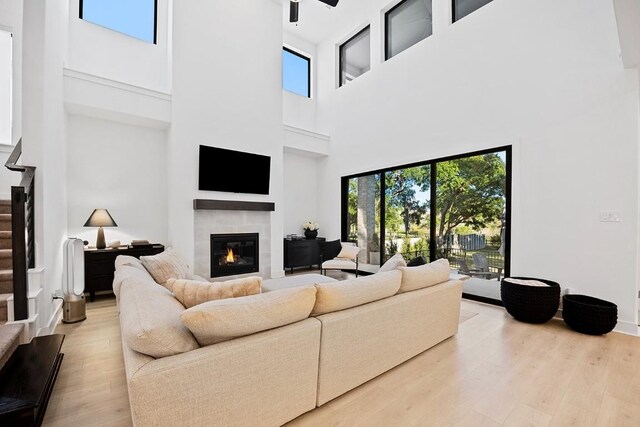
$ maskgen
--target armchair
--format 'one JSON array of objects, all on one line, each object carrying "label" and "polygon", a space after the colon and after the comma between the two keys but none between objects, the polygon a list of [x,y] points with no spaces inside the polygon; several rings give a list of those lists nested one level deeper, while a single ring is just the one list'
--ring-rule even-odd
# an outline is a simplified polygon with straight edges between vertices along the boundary
[{"label": "armchair", "polygon": [[358,263],[359,265],[358,255],[362,249],[356,246],[356,244],[349,242],[341,242],[337,240],[321,244],[321,274],[326,275],[327,270],[355,270],[356,277],[358,277]]}]

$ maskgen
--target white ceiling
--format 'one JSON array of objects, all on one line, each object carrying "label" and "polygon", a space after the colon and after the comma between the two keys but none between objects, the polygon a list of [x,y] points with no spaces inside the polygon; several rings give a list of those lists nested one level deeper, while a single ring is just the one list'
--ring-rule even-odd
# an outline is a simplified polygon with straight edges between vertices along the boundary
[{"label": "white ceiling", "polygon": [[320,43],[330,36],[334,36],[351,22],[358,22],[357,19],[365,19],[370,12],[371,0],[340,0],[337,6],[333,8],[317,0],[300,0],[299,11],[299,19],[298,23],[289,23],[289,0],[282,0],[283,10],[283,30],[293,35],[303,39],[316,45]]}]

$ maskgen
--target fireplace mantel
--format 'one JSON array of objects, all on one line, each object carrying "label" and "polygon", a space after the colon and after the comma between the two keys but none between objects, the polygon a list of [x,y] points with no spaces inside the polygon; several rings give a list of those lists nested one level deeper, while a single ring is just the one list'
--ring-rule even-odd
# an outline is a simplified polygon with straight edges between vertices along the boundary
[{"label": "fireplace mantel", "polygon": [[259,202],[241,201],[221,200],[199,199],[193,199],[193,206],[194,210],[221,210],[244,211],[263,211],[268,212],[275,211],[275,203],[271,202]]}]

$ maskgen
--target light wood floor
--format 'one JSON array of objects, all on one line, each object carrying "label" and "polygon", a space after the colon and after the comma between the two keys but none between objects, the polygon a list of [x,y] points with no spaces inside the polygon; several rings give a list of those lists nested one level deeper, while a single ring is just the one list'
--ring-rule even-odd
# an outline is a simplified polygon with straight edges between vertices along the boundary
[{"label": "light wood floor", "polygon": [[[606,426],[640,426],[640,339],[615,333],[602,337],[591,337],[568,330],[562,322],[555,319],[544,325],[531,325],[514,321],[500,308],[463,300],[463,312],[479,314],[464,316],[458,335],[346,394],[292,421],[289,426]],[[65,356],[44,423],[53,426],[131,425],[115,300],[111,299],[88,304],[87,320],[78,324],[58,326],[57,332],[67,334],[63,349]]]}]

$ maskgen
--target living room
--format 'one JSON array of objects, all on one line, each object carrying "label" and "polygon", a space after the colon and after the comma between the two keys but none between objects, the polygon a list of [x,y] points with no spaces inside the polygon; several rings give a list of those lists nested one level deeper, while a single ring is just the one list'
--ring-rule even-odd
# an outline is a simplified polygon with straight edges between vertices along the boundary
[{"label": "living room", "polygon": [[[297,23],[290,22],[290,1],[254,0],[247,2],[179,2],[156,0],[153,40],[145,42],[81,18],[81,0],[1,0],[0,29],[12,34],[12,125],[9,139],[2,148],[3,163],[18,140],[22,139],[22,164],[35,166],[35,266],[28,279],[42,288],[34,302],[38,315],[29,328],[34,336],[55,333],[62,314],[61,301],[50,297],[62,289],[64,240],[74,236],[95,245],[96,229],[83,227],[94,208],[106,208],[119,226],[105,229],[107,242],[143,239],[172,248],[187,264],[201,270],[209,256],[202,233],[224,232],[247,215],[216,216],[219,210],[194,210],[194,199],[274,204],[274,211],[259,213],[263,280],[285,277],[284,236],[302,233],[301,223],[311,220],[320,224],[319,235],[329,240],[343,239],[343,178],[508,146],[510,199],[508,275],[546,278],[560,283],[564,292],[589,295],[616,303],[619,312],[615,331],[605,336],[601,346],[589,340],[580,366],[600,349],[606,362],[628,350],[637,363],[638,354],[626,335],[638,336],[638,197],[640,122],[640,48],[638,4],[631,0],[598,1],[491,0],[454,23],[452,0],[433,0],[428,2],[433,31],[424,39],[386,60],[385,16],[399,1],[342,0],[335,8],[315,0],[299,1]],[[270,157],[269,193],[264,195],[202,191],[198,189],[199,147],[203,145]],[[480,349],[484,337],[492,355],[500,359],[499,331],[510,320],[501,308],[463,300],[463,311],[478,314],[460,325],[455,354],[436,347],[419,356],[424,362],[402,365],[406,375],[439,376],[422,372],[425,362],[439,363],[439,357],[472,358],[464,349]],[[369,26],[369,70],[341,85],[339,47]],[[282,89],[283,46],[310,57],[310,96],[301,96]],[[337,418],[306,418],[309,425],[359,419],[340,411],[353,398],[366,410],[373,410],[358,395],[405,383],[406,376],[376,379],[331,403]],[[554,334],[571,342],[570,350],[579,351],[582,335],[558,333],[562,320],[547,329],[509,329],[518,345],[508,351],[545,355],[532,347],[549,343],[542,338]],[[628,397],[637,386],[627,384],[627,400],[603,387],[595,406],[618,408],[614,413],[630,413],[633,425],[640,419],[640,402]],[[397,419],[419,425],[430,401],[422,406],[418,392],[410,394],[407,412],[417,405],[420,416]],[[2,199],[9,199],[10,186],[18,184],[21,175],[3,170],[0,174]],[[561,406],[584,409],[581,420],[597,421],[601,410],[587,411],[585,400]],[[472,407],[494,424],[503,424],[513,413],[501,414]],[[627,373],[630,381],[640,378],[631,363],[610,368]],[[380,420],[394,420],[403,403],[380,415]],[[121,368],[110,382],[126,382]],[[558,389],[579,384],[570,377]],[[602,220],[606,213],[614,213],[617,221]],[[526,345],[526,335],[541,332]],[[565,348],[556,357],[572,357]]]}]

